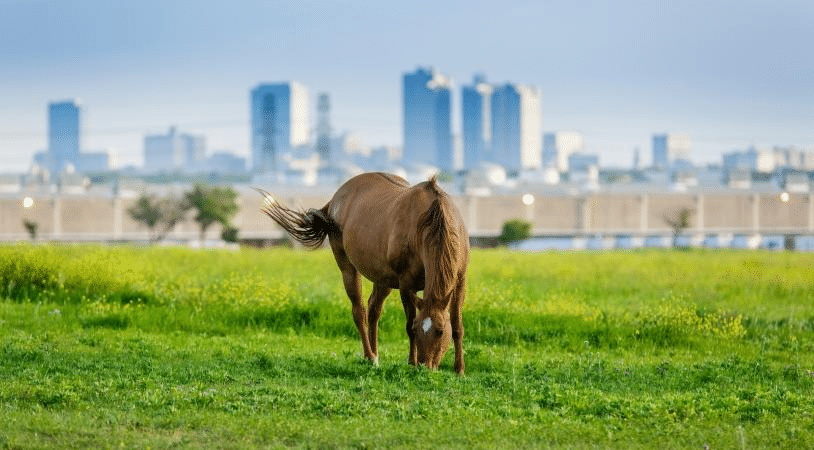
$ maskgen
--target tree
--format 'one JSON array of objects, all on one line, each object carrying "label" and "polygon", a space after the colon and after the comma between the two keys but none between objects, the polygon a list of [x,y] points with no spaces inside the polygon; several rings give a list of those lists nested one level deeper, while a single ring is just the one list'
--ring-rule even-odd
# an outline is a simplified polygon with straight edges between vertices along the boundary
[{"label": "tree", "polygon": [[157,201],[154,195],[150,194],[142,193],[136,202],[132,207],[128,208],[127,212],[134,221],[144,224],[148,229],[150,243],[154,242],[155,236],[155,229],[160,219],[160,209]]},{"label": "tree", "polygon": [[29,236],[32,241],[36,240],[37,231],[38,227],[38,223],[31,221],[27,219],[23,219],[23,224],[25,228],[29,235]]},{"label": "tree", "polygon": [[526,239],[530,236],[531,226],[532,226],[530,222],[520,219],[513,219],[503,223],[502,232],[498,239],[503,243],[506,244]]},{"label": "tree", "polygon": [[672,247],[677,247],[677,243],[678,237],[682,234],[685,229],[689,228],[690,224],[690,219],[694,211],[686,207],[682,207],[673,213],[664,215],[663,219],[666,224],[672,228]]},{"label": "tree", "polygon": [[200,232],[200,239],[202,246],[205,239],[205,235],[206,231],[212,224],[219,223],[225,228],[230,227],[231,220],[238,211],[238,206],[236,201],[237,193],[231,188],[226,188],[212,187],[201,184],[196,184],[193,190],[185,193],[185,198],[190,207],[196,209],[196,214],[194,220],[199,224]]},{"label": "tree", "polygon": [[127,210],[132,219],[145,225],[149,231],[149,239],[151,243],[161,241],[173,229],[176,224],[184,219],[189,208],[189,206],[185,200],[172,197],[157,199],[155,195],[142,193],[135,205]]},{"label": "tree", "polygon": [[185,219],[190,206],[184,198],[179,198],[171,196],[160,199],[158,204],[160,215],[159,225],[161,226],[156,237],[158,241],[162,240],[177,224]]}]

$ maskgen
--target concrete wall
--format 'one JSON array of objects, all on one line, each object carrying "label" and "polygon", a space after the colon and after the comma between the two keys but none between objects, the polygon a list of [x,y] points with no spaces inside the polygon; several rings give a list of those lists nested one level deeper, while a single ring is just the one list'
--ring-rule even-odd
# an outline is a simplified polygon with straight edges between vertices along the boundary
[{"label": "concrete wall", "polygon": [[[534,235],[631,234],[635,235],[662,234],[670,232],[663,216],[675,214],[681,207],[692,210],[690,233],[698,234],[711,233],[791,233],[814,234],[814,197],[810,194],[790,194],[787,202],[783,202],[778,194],[757,194],[734,192],[705,194],[593,194],[585,196],[536,196],[533,205],[524,205],[520,195],[483,197],[469,196],[452,196],[473,236],[494,236],[499,234],[503,223],[516,217],[532,222]],[[129,217],[127,211],[135,202],[135,198],[113,198],[109,196],[86,196],[65,195],[34,197],[34,207],[23,208],[22,197],[0,196],[0,240],[27,239],[23,218],[39,223],[38,234],[43,239],[86,240],[147,239],[147,229]],[[243,238],[275,238],[283,236],[281,230],[259,211],[263,204],[262,197],[253,193],[238,196],[240,209],[234,221]],[[330,199],[329,195],[288,195],[277,199],[294,208],[321,208]],[[182,239],[198,238],[198,228],[191,216],[177,226],[169,238]],[[214,225],[207,234],[211,239],[219,236],[220,228]]]}]

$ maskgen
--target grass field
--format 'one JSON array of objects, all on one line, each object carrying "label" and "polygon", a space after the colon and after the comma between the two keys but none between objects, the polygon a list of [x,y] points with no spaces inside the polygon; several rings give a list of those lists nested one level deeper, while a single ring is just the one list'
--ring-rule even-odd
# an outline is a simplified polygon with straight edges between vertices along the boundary
[{"label": "grass field", "polygon": [[501,250],[473,250],[464,318],[467,373],[461,378],[452,373],[452,351],[437,372],[407,366],[403,313],[396,293],[387,301],[381,324],[380,367],[365,362],[338,272],[328,251],[197,251],[185,249],[0,245],[0,448],[656,448],[661,449],[814,448],[814,258],[807,254],[727,251],[655,251],[522,254]]}]

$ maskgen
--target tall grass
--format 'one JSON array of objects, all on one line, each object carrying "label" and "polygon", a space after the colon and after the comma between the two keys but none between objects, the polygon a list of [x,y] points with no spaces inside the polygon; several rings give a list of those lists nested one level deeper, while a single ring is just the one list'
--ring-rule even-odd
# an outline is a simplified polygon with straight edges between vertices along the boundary
[{"label": "tall grass", "polygon": [[567,253],[524,254],[498,250],[473,250],[464,315],[467,376],[455,377],[447,360],[438,373],[408,367],[403,312],[396,292],[388,299],[381,323],[381,368],[364,363],[340,276],[330,252],[287,250],[198,251],[180,248],[8,245],[0,247],[0,386],[0,448],[36,447],[75,448],[125,446],[254,448],[285,447],[397,448],[433,445],[461,448],[703,447],[806,448],[814,425],[814,294],[812,258],[805,254],[731,251]]}]

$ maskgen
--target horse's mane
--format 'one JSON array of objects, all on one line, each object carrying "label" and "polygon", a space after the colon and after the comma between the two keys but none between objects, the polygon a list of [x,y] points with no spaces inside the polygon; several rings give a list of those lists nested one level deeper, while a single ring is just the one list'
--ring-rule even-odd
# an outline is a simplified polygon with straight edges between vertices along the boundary
[{"label": "horse's mane", "polygon": [[427,290],[433,294],[434,300],[447,302],[453,289],[457,268],[456,261],[458,257],[459,234],[455,219],[451,212],[452,205],[447,195],[437,184],[437,176],[432,176],[424,187],[436,196],[427,211],[418,219],[418,238],[422,239],[427,248],[431,252],[430,259],[434,262],[435,275],[426,281],[433,286],[427,286]]}]

